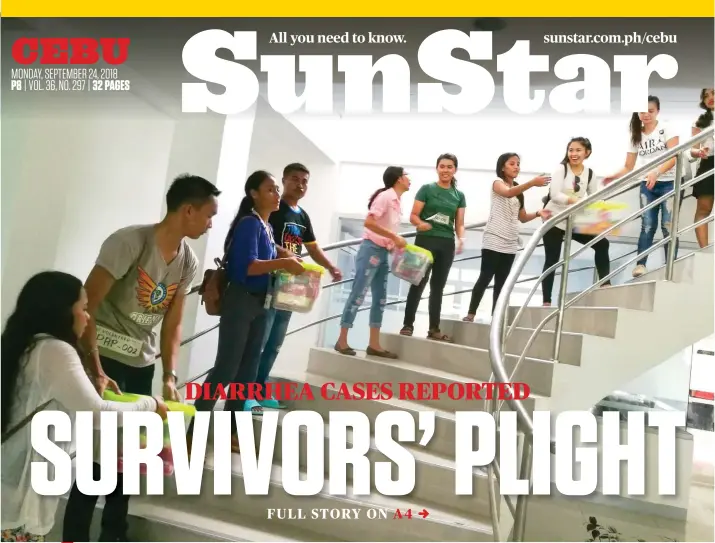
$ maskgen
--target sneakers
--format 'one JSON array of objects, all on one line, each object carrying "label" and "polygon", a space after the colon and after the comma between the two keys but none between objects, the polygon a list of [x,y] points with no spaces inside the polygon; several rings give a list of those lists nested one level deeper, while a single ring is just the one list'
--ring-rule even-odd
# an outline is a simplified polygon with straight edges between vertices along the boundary
[{"label": "sneakers", "polygon": [[634,269],[631,275],[635,278],[639,277],[645,274],[647,270],[645,266],[646,265],[638,264]]}]

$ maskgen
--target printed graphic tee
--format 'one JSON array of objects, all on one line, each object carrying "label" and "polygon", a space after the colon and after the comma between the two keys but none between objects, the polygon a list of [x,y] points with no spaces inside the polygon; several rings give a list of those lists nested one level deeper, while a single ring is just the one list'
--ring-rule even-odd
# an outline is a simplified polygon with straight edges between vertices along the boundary
[{"label": "printed graphic tee", "polygon": [[107,270],[116,281],[98,308],[95,318],[97,330],[97,345],[101,355],[134,367],[144,367],[153,364],[157,351],[157,336],[154,329],[162,320],[176,294],[182,289],[186,294],[190,289],[198,268],[198,260],[186,241],[182,240],[177,256],[167,265],[154,239],[154,225],[140,225],[120,229],[108,237],[102,245],[96,264]]},{"label": "printed graphic tee", "polygon": [[273,230],[274,238],[276,244],[290,251],[299,257],[302,252],[305,244],[314,243],[316,240],[310,219],[307,213],[301,208],[297,206],[294,208],[289,205],[285,201],[281,200],[279,209],[271,214],[269,218],[269,222]]},{"label": "printed graphic tee", "polygon": [[458,209],[466,208],[466,199],[463,193],[454,187],[443,188],[436,182],[421,186],[415,197],[416,201],[424,202],[424,206],[419,219],[432,225],[431,229],[425,232],[420,232],[420,236],[428,236],[441,237],[453,239],[456,213]]},{"label": "printed graphic tee", "polygon": [[[636,154],[637,152],[636,169],[641,167],[657,158],[667,151],[667,142],[678,135],[670,126],[662,122],[658,122],[654,130],[649,135],[643,134],[642,139],[639,145],[635,146],[629,141],[630,148],[628,152]],[[658,181],[674,181],[675,177],[675,165],[669,170],[659,176]]]}]

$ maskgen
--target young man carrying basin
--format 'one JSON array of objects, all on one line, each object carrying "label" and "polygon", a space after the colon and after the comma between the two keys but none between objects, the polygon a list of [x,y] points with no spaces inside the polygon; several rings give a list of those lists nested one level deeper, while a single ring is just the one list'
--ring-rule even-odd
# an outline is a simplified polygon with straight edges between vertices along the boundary
[{"label": "young man carrying basin", "polygon": [[[275,242],[281,256],[300,256],[304,247],[315,262],[328,270],[335,282],[343,279],[340,270],[332,263],[317,243],[308,213],[297,204],[306,195],[310,176],[309,168],[299,163],[291,163],[284,168],[282,181],[283,191],[279,209],[271,214],[269,221],[273,231]],[[286,336],[292,312],[270,308],[268,315],[260,363],[256,383],[264,387]],[[275,399],[267,399],[260,402],[253,400],[246,401],[244,409],[260,414],[263,407],[272,408],[284,407]]]}]

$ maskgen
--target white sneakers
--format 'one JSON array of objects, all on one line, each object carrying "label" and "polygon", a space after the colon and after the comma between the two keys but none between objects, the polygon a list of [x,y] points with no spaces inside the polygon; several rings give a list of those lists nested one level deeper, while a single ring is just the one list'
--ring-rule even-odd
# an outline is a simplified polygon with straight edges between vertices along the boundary
[{"label": "white sneakers", "polygon": [[640,264],[633,269],[632,276],[635,278],[639,277],[645,274],[647,270],[645,266]]}]

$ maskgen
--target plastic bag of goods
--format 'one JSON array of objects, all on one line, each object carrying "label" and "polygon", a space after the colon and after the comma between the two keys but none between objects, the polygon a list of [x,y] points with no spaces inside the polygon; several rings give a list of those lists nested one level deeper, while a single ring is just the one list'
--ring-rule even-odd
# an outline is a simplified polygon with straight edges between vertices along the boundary
[{"label": "plastic bag of goods", "polygon": [[[169,430],[168,419],[164,421],[163,448],[159,456],[163,460],[164,470],[164,475],[169,476],[173,474],[174,470],[173,458]],[[146,396],[126,393],[119,395],[113,392],[106,390],[103,395],[104,400],[123,402],[136,402],[142,400]],[[194,406],[172,401],[165,401],[169,411],[183,412],[187,420],[192,418],[196,412]],[[118,463],[118,472],[123,473],[122,440],[119,440]],[[140,447],[146,448],[146,430],[142,429],[140,435]],[[140,474],[146,475],[146,464],[140,464]]]},{"label": "plastic bag of goods", "polygon": [[293,275],[282,270],[276,274],[275,286],[273,296],[273,308],[281,310],[302,313],[310,312],[319,296],[321,289],[321,280],[326,269],[316,264],[302,262],[305,273],[298,275]]},{"label": "plastic bag of goods", "polygon": [[429,250],[413,245],[408,244],[402,249],[395,250],[392,262],[391,270],[394,275],[415,285],[419,285],[429,269],[433,262],[433,258],[432,254]]},{"label": "plastic bag of goods", "polygon": [[[573,223],[574,227],[573,231],[577,233],[591,235],[599,235],[605,230],[627,217],[628,205],[622,202],[600,201],[587,206],[581,211],[574,216]],[[609,232],[607,236],[613,236],[618,235],[620,228],[617,228]]]}]

